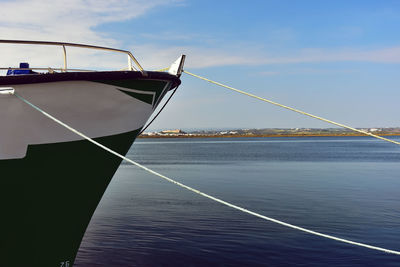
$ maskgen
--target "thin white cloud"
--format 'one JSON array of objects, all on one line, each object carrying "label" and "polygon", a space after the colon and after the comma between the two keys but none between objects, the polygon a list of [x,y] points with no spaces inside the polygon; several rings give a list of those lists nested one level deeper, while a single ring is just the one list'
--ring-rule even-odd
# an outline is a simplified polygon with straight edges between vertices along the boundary
[{"label": "thin white cloud", "polygon": [[287,63],[302,63],[325,62],[335,62],[346,61],[363,62],[386,63],[400,63],[400,46],[396,46],[394,47],[390,47],[378,49],[309,49],[304,49],[299,52],[298,55],[293,56],[279,57],[263,58],[260,63],[263,62],[264,64],[273,63],[279,64],[280,63],[284,64]]},{"label": "thin white cloud", "polygon": [[249,44],[246,49],[240,50],[232,47],[216,48],[204,48],[197,46],[180,46],[160,47],[155,45],[148,44],[133,47],[136,52],[142,56],[141,58],[145,65],[154,68],[163,68],[170,64],[181,53],[187,55],[187,60],[185,65],[189,68],[202,68],[218,66],[239,65],[255,66],[277,64],[319,63],[324,62],[360,62],[383,63],[400,63],[400,46],[378,49],[316,49],[304,49],[290,55],[281,56],[277,55],[272,56],[268,55],[259,47],[252,47]]},{"label": "thin white cloud", "polygon": [[257,73],[253,74],[255,75],[266,76],[287,75],[295,75],[302,74],[300,75],[309,74],[313,75],[318,74],[323,74],[321,75],[328,74],[349,74],[357,72],[356,70],[352,69],[333,69],[313,68],[288,68],[290,69],[285,68],[285,70],[275,71],[261,71]]},{"label": "thin white cloud", "polygon": [[166,31],[168,32],[156,33],[152,33],[150,32],[146,33],[142,33],[141,36],[145,38],[151,40],[160,41],[189,41],[193,42],[193,40],[200,39],[203,41],[204,36],[196,33],[184,34],[171,31]]},{"label": "thin white cloud", "polygon": [[263,72],[259,72],[258,75],[265,76],[275,76],[281,74],[281,72],[273,71],[261,71]]}]

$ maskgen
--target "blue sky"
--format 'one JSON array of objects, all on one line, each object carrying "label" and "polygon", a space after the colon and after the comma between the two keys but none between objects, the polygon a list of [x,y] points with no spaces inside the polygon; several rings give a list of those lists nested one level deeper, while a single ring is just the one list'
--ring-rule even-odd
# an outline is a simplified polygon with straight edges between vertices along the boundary
[{"label": "blue sky", "polygon": [[[4,39],[32,39],[65,41],[112,46],[131,50],[146,69],[156,69],[168,66],[183,52],[187,55],[186,69],[190,71],[273,100],[288,105],[356,127],[400,127],[399,109],[400,89],[399,75],[400,65],[400,1],[206,1],[183,0],[169,1],[82,1],[78,0],[62,1],[0,1],[0,36]],[[253,128],[332,127],[327,124],[236,94],[186,75],[182,75],[182,84],[174,98],[153,125],[152,129],[169,128]]]}]

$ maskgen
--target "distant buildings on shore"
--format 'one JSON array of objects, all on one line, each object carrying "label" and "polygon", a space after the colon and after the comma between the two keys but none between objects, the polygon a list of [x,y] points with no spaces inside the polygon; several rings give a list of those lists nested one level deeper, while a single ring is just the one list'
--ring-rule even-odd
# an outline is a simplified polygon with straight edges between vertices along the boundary
[{"label": "distant buildings on shore", "polygon": [[165,130],[158,132],[145,132],[141,134],[144,136],[179,136],[188,135],[188,134],[180,129],[177,129],[173,130]]},{"label": "distant buildings on shore", "polygon": [[164,130],[157,132],[146,132],[142,133],[142,136],[169,136],[193,136],[212,135],[236,135],[240,133],[237,131],[207,131],[188,133],[179,129],[175,129],[173,130]]}]

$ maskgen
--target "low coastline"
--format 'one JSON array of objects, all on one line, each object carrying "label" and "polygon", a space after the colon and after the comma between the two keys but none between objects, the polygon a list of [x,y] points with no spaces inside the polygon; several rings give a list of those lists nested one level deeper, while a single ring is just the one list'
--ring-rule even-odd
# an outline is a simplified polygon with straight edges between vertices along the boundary
[{"label": "low coastline", "polygon": [[[261,137],[272,137],[270,138],[279,137],[351,137],[368,136],[361,134],[356,133],[328,134],[306,134],[263,134],[259,135],[237,134],[224,135],[212,134],[202,134],[180,135],[141,135],[137,138],[228,138]],[[400,133],[386,133],[384,134],[376,134],[379,136],[400,136]]]}]

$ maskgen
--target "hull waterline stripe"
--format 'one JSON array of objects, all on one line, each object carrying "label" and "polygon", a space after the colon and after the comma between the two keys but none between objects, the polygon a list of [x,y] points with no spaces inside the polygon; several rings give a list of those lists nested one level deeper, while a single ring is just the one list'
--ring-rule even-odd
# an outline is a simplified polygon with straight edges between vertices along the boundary
[{"label": "hull waterline stripe", "polygon": [[328,123],[348,129],[357,132],[379,139],[399,145],[400,145],[400,142],[399,142],[386,138],[364,131],[355,128],[336,122],[311,114],[285,105],[275,102],[271,100],[260,97],[255,95],[223,84],[206,78],[192,73],[184,70],[183,72],[187,74],[200,79],[211,83],[231,90],[265,102],[284,108],[300,114],[320,120]]},{"label": "hull waterline stripe", "polygon": [[174,184],[207,198],[232,208],[257,217],[268,221],[288,227],[297,230],[305,232],[310,234],[345,243],[353,245],[396,255],[400,255],[400,251],[392,250],[370,245],[345,239],[322,233],[311,230],[291,224],[269,217],[263,215],[249,210],[235,205],[225,201],[202,192],[189,186],[185,185],[157,172],[146,167],[118,153],[99,143],[87,136],[66,124],[44,111],[27,100],[15,92],[14,95],[27,104],[47,117],[81,137],[114,155],[138,167],[163,179]]}]

